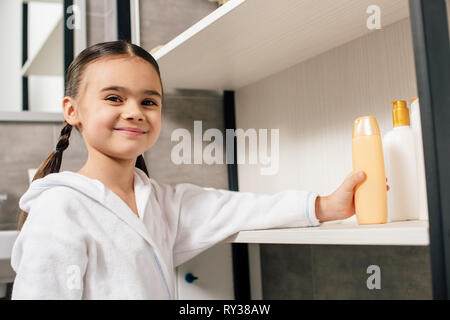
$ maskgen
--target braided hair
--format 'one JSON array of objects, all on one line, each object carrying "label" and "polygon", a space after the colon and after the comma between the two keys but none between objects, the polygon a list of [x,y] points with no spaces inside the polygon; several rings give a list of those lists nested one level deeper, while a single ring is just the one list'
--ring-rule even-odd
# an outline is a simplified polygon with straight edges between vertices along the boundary
[{"label": "braided hair", "polygon": [[[65,95],[74,98],[78,95],[78,91],[83,73],[88,63],[101,58],[114,55],[121,55],[138,56],[151,64],[156,70],[160,80],[161,87],[162,89],[162,83],[158,64],[151,54],[141,47],[122,40],[95,44],[85,49],[73,60],[68,69],[66,75],[66,80]],[[55,149],[41,164],[33,178],[33,181],[44,177],[49,174],[59,172],[61,167],[63,153],[69,145],[69,140],[72,130],[72,125],[64,121]],[[138,155],[135,166],[143,171],[149,176],[145,161],[142,155]],[[20,231],[29,213],[21,210],[19,214],[18,225]]]}]

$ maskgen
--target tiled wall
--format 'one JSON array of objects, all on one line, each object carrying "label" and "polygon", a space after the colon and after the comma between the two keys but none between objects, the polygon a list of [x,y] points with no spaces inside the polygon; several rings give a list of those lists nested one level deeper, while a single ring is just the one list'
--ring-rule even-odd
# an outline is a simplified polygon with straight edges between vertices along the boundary
[{"label": "tiled wall", "polygon": [[[421,246],[363,246],[351,245],[347,246],[327,245],[261,245],[261,259],[263,298],[268,299],[391,299],[432,299],[430,262],[429,257],[429,248]],[[372,275],[372,271],[367,272],[370,265],[376,265],[380,267],[380,288],[369,289],[367,285],[368,278]]]}]

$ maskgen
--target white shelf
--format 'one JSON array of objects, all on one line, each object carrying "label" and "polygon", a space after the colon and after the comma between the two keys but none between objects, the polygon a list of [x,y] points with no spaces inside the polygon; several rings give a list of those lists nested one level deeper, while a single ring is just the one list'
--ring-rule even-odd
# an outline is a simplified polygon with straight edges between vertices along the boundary
[{"label": "white shelf", "polygon": [[354,223],[323,223],[320,227],[297,228],[273,229],[266,230],[244,231],[238,233],[225,240],[225,242],[238,243],[283,244],[311,244],[334,245],[384,245],[417,246],[425,246],[429,245],[428,221],[417,220],[411,221],[393,222],[385,224],[367,225],[358,225]]},{"label": "white shelf", "polygon": [[38,2],[56,3],[62,3],[62,0],[22,0],[23,3]]},{"label": "white shelf", "polygon": [[189,28],[153,54],[160,67],[164,86],[174,88],[225,90],[234,90],[264,78],[373,31],[367,28],[367,19],[372,15],[366,12],[369,5],[377,4],[381,10],[381,28],[409,17],[408,0],[377,0],[374,4],[373,0],[277,0],[231,0]]},{"label": "white shelf", "polygon": [[4,111],[0,111],[0,122],[4,121],[11,122],[11,121],[18,122],[53,122],[57,123],[62,122],[65,120],[62,112],[45,112],[23,111],[10,111],[12,112]]},{"label": "white shelf", "polygon": [[63,25],[63,20],[62,13],[60,13],[57,21],[42,44],[33,56],[28,59],[22,68],[22,76],[39,75],[54,75],[63,76],[63,53],[62,49]]}]

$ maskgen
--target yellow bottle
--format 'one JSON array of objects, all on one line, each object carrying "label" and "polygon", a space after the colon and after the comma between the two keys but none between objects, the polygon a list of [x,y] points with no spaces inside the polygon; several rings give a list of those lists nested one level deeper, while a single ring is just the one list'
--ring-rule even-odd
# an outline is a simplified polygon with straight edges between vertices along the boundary
[{"label": "yellow bottle", "polygon": [[382,145],[379,128],[375,116],[364,116],[356,119],[353,126],[352,147],[353,170],[356,172],[361,170],[365,172],[366,178],[361,184],[356,186],[355,195],[355,207],[357,224],[381,224],[387,222],[387,199],[386,178]]}]

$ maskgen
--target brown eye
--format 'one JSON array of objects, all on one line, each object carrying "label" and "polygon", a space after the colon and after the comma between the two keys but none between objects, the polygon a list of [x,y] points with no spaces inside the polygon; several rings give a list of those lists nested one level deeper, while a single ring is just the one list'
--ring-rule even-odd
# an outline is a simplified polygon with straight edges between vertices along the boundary
[{"label": "brown eye", "polygon": [[105,99],[106,100],[114,102],[121,102],[120,98],[116,96],[111,96]]},{"label": "brown eye", "polygon": [[144,100],[143,103],[144,105],[149,106],[155,105],[156,106],[157,104],[151,100]]}]

